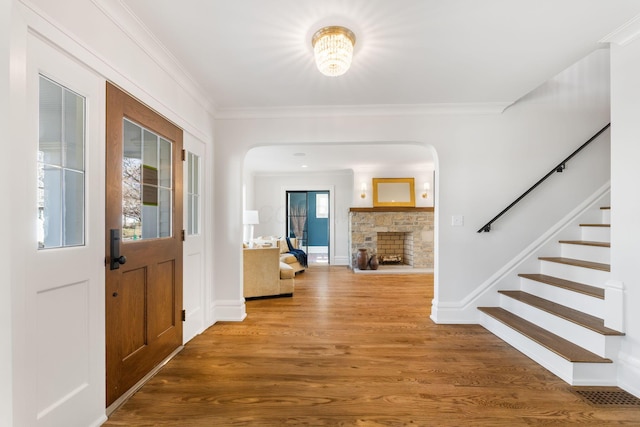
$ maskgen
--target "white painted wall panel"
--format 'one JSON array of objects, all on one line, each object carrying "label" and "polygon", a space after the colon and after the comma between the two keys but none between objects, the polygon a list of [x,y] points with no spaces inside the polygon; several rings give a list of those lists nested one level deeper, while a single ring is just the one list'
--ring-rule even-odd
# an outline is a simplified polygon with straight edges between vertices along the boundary
[{"label": "white painted wall panel", "polygon": [[[626,335],[621,348],[621,367],[618,377],[622,387],[640,396],[640,312],[637,308],[640,303],[640,276],[638,272],[638,254],[640,254],[640,223],[638,213],[640,209],[640,201],[637,188],[640,181],[640,169],[637,162],[640,157],[640,71],[640,39],[636,39],[625,45],[612,45],[612,146],[611,239],[611,279],[624,285],[624,323]],[[636,35],[640,29],[635,26]]]},{"label": "white painted wall panel", "polygon": [[[11,244],[0,245],[0,425],[9,426],[13,424],[13,377],[12,370],[13,366],[12,347],[12,317],[11,277],[12,273],[11,252]],[[7,134],[12,135],[15,130],[11,124],[10,77],[10,47],[12,4],[11,0],[0,0],[0,129],[4,129]],[[11,182],[11,172],[10,165],[12,161],[11,148],[0,142],[0,146],[6,155],[0,156],[0,182]],[[0,212],[0,224],[10,224],[12,219],[11,210],[3,203]],[[9,200],[11,196],[11,187],[3,184],[0,188],[0,200]],[[10,241],[10,229],[3,227],[0,236],[3,241]]]},{"label": "white painted wall panel", "polygon": [[90,304],[89,292],[90,286],[88,280],[46,290],[37,293],[36,334],[34,343],[37,348],[37,367],[36,365],[38,419],[42,419],[62,405],[68,402],[88,387],[90,380],[90,331],[90,320],[89,316]]}]

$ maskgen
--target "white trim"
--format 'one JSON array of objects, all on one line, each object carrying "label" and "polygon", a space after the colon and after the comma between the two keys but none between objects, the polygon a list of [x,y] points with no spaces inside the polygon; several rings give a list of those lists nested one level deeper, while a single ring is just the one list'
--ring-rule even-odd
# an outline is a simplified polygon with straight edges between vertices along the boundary
[{"label": "white trim", "polygon": [[119,0],[116,7],[110,2],[103,0],[90,0],[94,5],[122,31],[131,41],[142,49],[157,65],[171,76],[181,88],[197,101],[205,110],[213,115],[215,111],[215,104],[203,94],[207,93],[204,89],[182,65],[180,61],[162,44],[124,2]]},{"label": "white trim", "polygon": [[623,282],[615,280],[608,280],[605,284],[605,301],[604,325],[609,328],[622,332],[625,332],[625,309],[624,301],[625,295],[625,287]]},{"label": "white trim", "polygon": [[640,398],[640,358],[630,353],[624,352],[620,352],[618,359],[619,368],[618,371],[618,386],[632,394]]},{"label": "white trim", "polygon": [[627,45],[636,39],[640,36],[640,15],[637,15],[632,19],[604,37],[599,41],[602,43],[613,43],[617,44],[621,46]]},{"label": "white trim", "polygon": [[247,316],[244,298],[240,300],[218,300],[213,303],[212,311],[215,322],[220,321],[243,321]]},{"label": "white trim", "polygon": [[[186,131],[191,133],[202,141],[211,141],[211,136],[206,134],[186,116],[177,112],[171,105],[157,98],[146,89],[135,82],[115,64],[109,61],[101,54],[93,49],[72,33],[57,24],[40,9],[27,0],[19,0],[24,7],[21,9],[30,32],[68,54],[80,63],[97,73],[107,80],[111,81]],[[148,55],[150,59],[155,63],[191,97],[195,103],[213,117],[211,103],[200,95],[204,89],[197,87],[186,88],[188,79],[180,79],[176,74],[178,70],[167,70],[166,65],[170,60],[161,61],[157,58],[160,54],[158,50],[139,43],[134,43]],[[98,9],[116,25],[121,28],[115,16],[108,13],[95,2],[104,0],[92,0]],[[124,32],[134,42],[131,32]],[[154,55],[150,54],[146,49],[154,50]]]},{"label": "white trim", "polygon": [[364,105],[280,107],[262,108],[218,108],[215,115],[215,119],[257,119],[268,118],[323,117],[376,116],[404,116],[427,115],[487,115],[485,114],[496,115],[502,114],[513,102],[477,103],[452,103],[407,105],[403,104],[393,105]]}]

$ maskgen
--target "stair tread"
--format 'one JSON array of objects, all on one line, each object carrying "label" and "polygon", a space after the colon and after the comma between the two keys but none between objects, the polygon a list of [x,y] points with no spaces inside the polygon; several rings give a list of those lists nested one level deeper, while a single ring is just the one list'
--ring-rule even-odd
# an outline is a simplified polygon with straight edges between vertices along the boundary
[{"label": "stair tread", "polygon": [[601,227],[610,228],[611,225],[610,224],[594,223],[587,223],[583,224],[578,224],[582,227]]},{"label": "stair tread", "polygon": [[530,322],[506,310],[499,307],[478,307],[478,309],[497,320],[565,359],[574,363],[612,363],[611,359],[601,357]]},{"label": "stair tread", "polygon": [[604,326],[604,320],[588,314],[562,305],[519,290],[513,290],[509,291],[499,291],[499,293],[532,306],[569,321],[588,329],[603,335],[620,336],[624,334]]},{"label": "stair tread", "polygon": [[559,257],[539,257],[539,260],[553,262],[580,267],[609,272],[610,270],[610,264],[599,263],[581,260],[569,258]]},{"label": "stair tread", "polygon": [[608,248],[610,247],[610,243],[608,242],[593,241],[575,240],[560,240],[559,243],[564,244],[582,245],[587,246],[605,247]]},{"label": "stair tread", "polygon": [[568,280],[542,274],[520,274],[517,276],[524,278],[547,284],[579,293],[600,299],[604,299],[604,289]]}]

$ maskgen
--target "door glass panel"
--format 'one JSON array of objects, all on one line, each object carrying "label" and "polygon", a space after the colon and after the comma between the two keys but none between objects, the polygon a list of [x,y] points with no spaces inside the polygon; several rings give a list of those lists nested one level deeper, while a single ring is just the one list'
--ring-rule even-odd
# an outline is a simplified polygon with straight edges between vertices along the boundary
[{"label": "door glass panel", "polygon": [[58,167],[44,164],[42,167],[42,190],[43,198],[40,206],[42,219],[40,224],[41,228],[39,234],[42,240],[39,241],[39,248],[56,248],[62,246],[62,177],[62,169]]},{"label": "door glass panel", "polygon": [[171,142],[167,141],[166,139],[160,138],[159,143],[159,186],[166,188],[171,188],[172,176],[172,161],[171,157],[172,151],[172,146]]},{"label": "door glass panel", "polygon": [[39,124],[38,165],[38,214],[37,229],[38,247],[42,249],[84,245],[85,236],[85,172],[84,168],[85,146],[85,98],[41,75],[39,81]]},{"label": "door glass panel", "polygon": [[188,177],[187,200],[187,231],[189,235],[194,235],[199,234],[199,204],[200,198],[199,189],[200,185],[199,181],[200,177],[199,172],[199,164],[200,160],[199,156],[189,152],[187,158],[187,165],[188,169],[187,173]]},{"label": "door glass panel", "polygon": [[123,175],[122,180],[123,185],[122,190],[123,223],[122,232],[122,236],[123,240],[134,240],[142,237],[142,197],[141,193],[142,147],[141,143],[142,133],[142,128],[131,122],[124,120],[123,127],[123,160],[122,171]]},{"label": "door glass panel", "polygon": [[123,125],[123,211],[122,236],[123,240],[135,240],[171,237],[172,229],[172,199],[173,195],[172,180],[172,143],[153,132],[124,118]]},{"label": "door glass panel", "polygon": [[83,244],[84,226],[83,208],[84,204],[84,174],[68,169],[64,171],[64,190],[65,188],[64,207],[64,246],[74,246]]},{"label": "door glass panel", "polygon": [[61,142],[62,144],[62,153],[64,161],[64,165],[68,168],[79,170],[84,170],[84,98],[77,95],[69,91],[64,91],[64,120],[63,125],[64,137]]}]

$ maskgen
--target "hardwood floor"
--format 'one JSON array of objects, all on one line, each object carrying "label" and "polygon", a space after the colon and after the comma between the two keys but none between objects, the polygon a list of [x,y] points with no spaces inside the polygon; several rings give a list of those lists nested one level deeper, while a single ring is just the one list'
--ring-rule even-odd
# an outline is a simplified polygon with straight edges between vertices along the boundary
[{"label": "hardwood floor", "polygon": [[294,297],[248,301],[247,306],[248,318],[242,323],[220,322],[187,344],[183,350],[125,404],[112,414],[105,426],[334,426],[423,426],[640,425],[640,408],[595,408],[570,391],[571,387],[478,325],[436,325],[429,318],[433,287],[433,275],[355,275],[345,267],[314,266],[297,276]]}]

